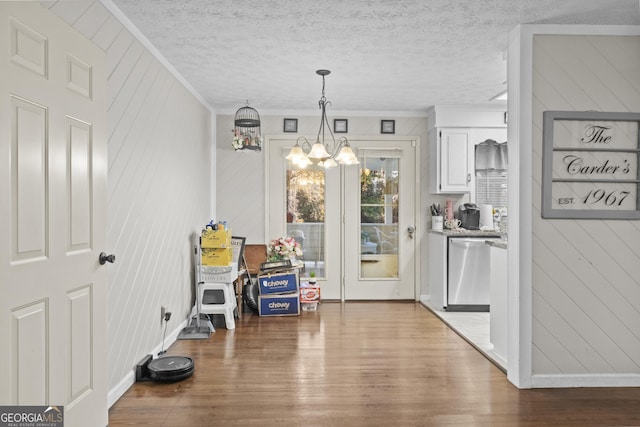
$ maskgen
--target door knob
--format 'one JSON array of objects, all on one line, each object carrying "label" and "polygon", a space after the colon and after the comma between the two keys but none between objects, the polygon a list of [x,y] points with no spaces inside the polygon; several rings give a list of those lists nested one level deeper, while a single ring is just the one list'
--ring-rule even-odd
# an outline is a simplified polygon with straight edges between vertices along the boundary
[{"label": "door knob", "polygon": [[413,239],[413,236],[415,232],[415,227],[411,226],[410,225],[407,229],[408,233],[410,238]]},{"label": "door knob", "polygon": [[108,255],[104,252],[101,252],[99,256],[99,262],[102,266],[103,265],[107,262],[112,263],[114,263],[115,259],[115,255],[113,254]]}]

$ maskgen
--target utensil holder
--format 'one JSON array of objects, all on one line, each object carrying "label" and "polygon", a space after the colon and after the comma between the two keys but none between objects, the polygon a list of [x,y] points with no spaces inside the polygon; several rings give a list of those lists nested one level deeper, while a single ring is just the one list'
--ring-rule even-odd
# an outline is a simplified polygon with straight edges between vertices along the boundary
[{"label": "utensil holder", "polygon": [[443,216],[432,216],[432,230],[437,231],[442,231],[443,229],[443,224],[444,220]]}]

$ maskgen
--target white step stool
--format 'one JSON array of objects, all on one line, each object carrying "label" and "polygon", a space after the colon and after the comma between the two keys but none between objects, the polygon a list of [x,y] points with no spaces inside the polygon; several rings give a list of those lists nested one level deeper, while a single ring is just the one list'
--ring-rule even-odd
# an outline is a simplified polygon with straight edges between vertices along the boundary
[{"label": "white step stool", "polygon": [[[234,311],[237,307],[234,285],[233,283],[216,283],[204,282],[199,285],[199,299],[202,303],[200,309],[200,313],[209,314],[223,314],[225,318],[225,324],[227,329],[235,329],[235,320]],[[205,291],[218,290],[222,291],[224,301],[220,303],[203,303],[210,298],[205,299],[204,297]],[[197,307],[194,307],[193,313],[197,312]]]}]

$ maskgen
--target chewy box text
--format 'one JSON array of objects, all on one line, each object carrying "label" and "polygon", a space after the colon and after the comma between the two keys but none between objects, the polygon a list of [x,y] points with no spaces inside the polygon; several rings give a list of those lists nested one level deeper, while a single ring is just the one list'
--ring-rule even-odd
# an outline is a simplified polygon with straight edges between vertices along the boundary
[{"label": "chewy box text", "polygon": [[297,294],[292,295],[287,295],[259,296],[259,312],[260,316],[294,315],[299,315],[300,311],[300,302]]},{"label": "chewy box text", "polygon": [[287,273],[285,274],[279,274],[260,276],[259,279],[259,290],[261,295],[270,294],[276,294],[296,292],[298,291],[298,285],[297,274],[293,273]]}]

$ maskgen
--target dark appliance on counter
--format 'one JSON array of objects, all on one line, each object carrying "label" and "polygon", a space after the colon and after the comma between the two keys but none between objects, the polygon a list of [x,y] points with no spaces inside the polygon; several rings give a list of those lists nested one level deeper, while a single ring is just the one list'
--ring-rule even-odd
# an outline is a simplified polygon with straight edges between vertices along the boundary
[{"label": "dark appliance on counter", "polygon": [[476,204],[470,203],[466,203],[458,207],[458,217],[461,222],[461,227],[468,230],[479,230],[480,218],[480,210]]}]

